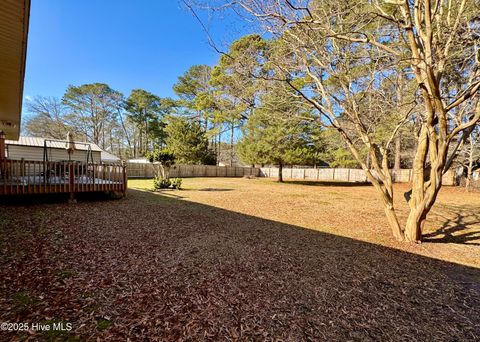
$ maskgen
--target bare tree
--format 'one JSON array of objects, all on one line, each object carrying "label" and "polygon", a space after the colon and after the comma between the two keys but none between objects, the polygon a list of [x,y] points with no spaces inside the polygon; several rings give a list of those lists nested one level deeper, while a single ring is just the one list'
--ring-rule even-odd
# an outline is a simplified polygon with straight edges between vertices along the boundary
[{"label": "bare tree", "polygon": [[[436,199],[442,184],[442,176],[451,166],[455,151],[450,156],[451,146],[464,138],[480,118],[480,108],[477,104],[473,110],[466,110],[478,94],[480,87],[478,40],[479,36],[478,1],[456,0],[414,0],[370,1],[332,0],[319,1],[297,0],[249,0],[227,1],[218,1],[217,9],[231,9],[245,19],[258,24],[278,41],[276,53],[268,57],[276,70],[269,77],[289,83],[318,113],[317,124],[330,126],[336,129],[380,195],[393,235],[399,240],[420,241],[424,222]],[[404,123],[413,121],[418,126],[418,140],[413,163],[413,182],[411,192],[406,195],[411,210],[405,225],[401,225],[394,210],[392,178],[388,163],[392,143]],[[401,98],[388,90],[399,76],[406,81]],[[389,138],[377,139],[380,131]],[[363,154],[361,146],[367,151]]]},{"label": "bare tree", "polygon": [[25,133],[29,135],[57,139],[65,139],[67,132],[71,132],[75,134],[75,129],[65,123],[66,108],[58,98],[52,97],[44,97],[38,96],[31,100],[28,100],[26,104],[27,112],[31,115],[27,120],[25,126]]},{"label": "bare tree", "polygon": [[112,89],[106,84],[97,83],[87,84],[79,86],[69,86],[64,95],[62,101],[70,112],[66,117],[68,123],[72,126],[76,127],[89,140],[99,145],[103,148],[107,147],[108,134],[107,129],[108,123],[117,119],[118,108],[123,101],[123,95],[119,92]]}]

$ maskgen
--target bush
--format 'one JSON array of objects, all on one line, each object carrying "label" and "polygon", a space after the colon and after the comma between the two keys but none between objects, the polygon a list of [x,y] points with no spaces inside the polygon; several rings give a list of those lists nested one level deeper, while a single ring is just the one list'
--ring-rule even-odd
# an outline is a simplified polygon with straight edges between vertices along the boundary
[{"label": "bush", "polygon": [[173,189],[177,189],[180,190],[181,188],[182,183],[182,179],[180,178],[175,178],[171,183]]},{"label": "bush", "polygon": [[163,189],[167,189],[171,187],[171,188],[181,190],[182,180],[181,178],[176,178],[172,180],[163,178],[156,177],[155,179],[154,177],[154,190],[157,191]]},{"label": "bush", "polygon": [[155,179],[154,177],[154,188],[155,192],[157,190],[169,188],[171,186],[171,182],[169,179],[161,178],[156,177]]}]

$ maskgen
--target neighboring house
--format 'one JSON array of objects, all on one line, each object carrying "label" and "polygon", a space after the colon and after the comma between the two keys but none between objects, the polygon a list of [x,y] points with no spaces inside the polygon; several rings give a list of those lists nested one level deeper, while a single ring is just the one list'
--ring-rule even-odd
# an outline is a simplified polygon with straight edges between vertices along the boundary
[{"label": "neighboring house", "polygon": [[145,158],[138,158],[134,159],[131,159],[127,160],[127,163],[138,164],[142,164],[151,163]]},{"label": "neighboring house", "polygon": [[222,143],[220,146],[217,156],[217,162],[218,166],[228,166],[241,167],[245,167],[246,165],[241,162],[239,157],[235,149],[235,146],[233,146],[233,151],[232,148],[229,144]]},{"label": "neighboring house", "polygon": [[18,140],[5,140],[6,150],[6,157],[11,160],[20,160],[22,159],[34,161],[44,161],[44,157],[46,153],[47,161],[71,161],[100,163],[102,160],[102,149],[97,145],[92,143],[74,142],[74,149],[70,155],[67,150],[67,142],[66,142],[35,137],[25,137],[21,136]]},{"label": "neighboring house", "polygon": [[118,157],[106,151],[102,150],[101,153],[101,162],[104,163],[117,163],[121,161],[122,160]]}]

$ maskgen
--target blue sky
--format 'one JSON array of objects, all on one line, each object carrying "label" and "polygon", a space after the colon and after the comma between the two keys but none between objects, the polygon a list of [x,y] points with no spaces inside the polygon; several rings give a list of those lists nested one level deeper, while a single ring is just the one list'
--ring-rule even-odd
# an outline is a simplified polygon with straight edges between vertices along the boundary
[{"label": "blue sky", "polygon": [[[96,82],[108,83],[113,89],[121,91],[127,96],[131,89],[142,88],[161,96],[173,96],[172,86],[178,77],[194,64],[215,64],[220,56],[207,44],[207,36],[191,13],[176,0],[32,0],[24,94],[26,98],[39,95],[61,97],[69,84],[77,85]],[[218,19],[214,22],[204,18],[211,31],[212,36],[219,45],[227,46],[233,39],[240,36],[238,23]]]}]

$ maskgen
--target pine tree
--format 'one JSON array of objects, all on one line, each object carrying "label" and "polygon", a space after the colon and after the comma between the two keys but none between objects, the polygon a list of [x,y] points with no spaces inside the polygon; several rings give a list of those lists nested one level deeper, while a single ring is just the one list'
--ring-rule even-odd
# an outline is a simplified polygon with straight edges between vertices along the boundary
[{"label": "pine tree", "polygon": [[176,157],[178,163],[183,164],[215,164],[215,158],[212,152],[208,147],[208,141],[204,132],[199,122],[185,117],[181,117],[169,116],[167,119],[167,125],[165,129],[167,135],[166,142],[167,147]]},{"label": "pine tree", "polygon": [[315,157],[314,137],[309,122],[305,119],[309,114],[308,110],[301,104],[285,86],[278,84],[271,91],[262,97],[262,103],[250,117],[243,130],[244,135],[236,148],[243,162],[250,164],[265,164],[270,163],[279,166],[279,181],[283,182],[282,171],[285,164],[312,164]]}]

